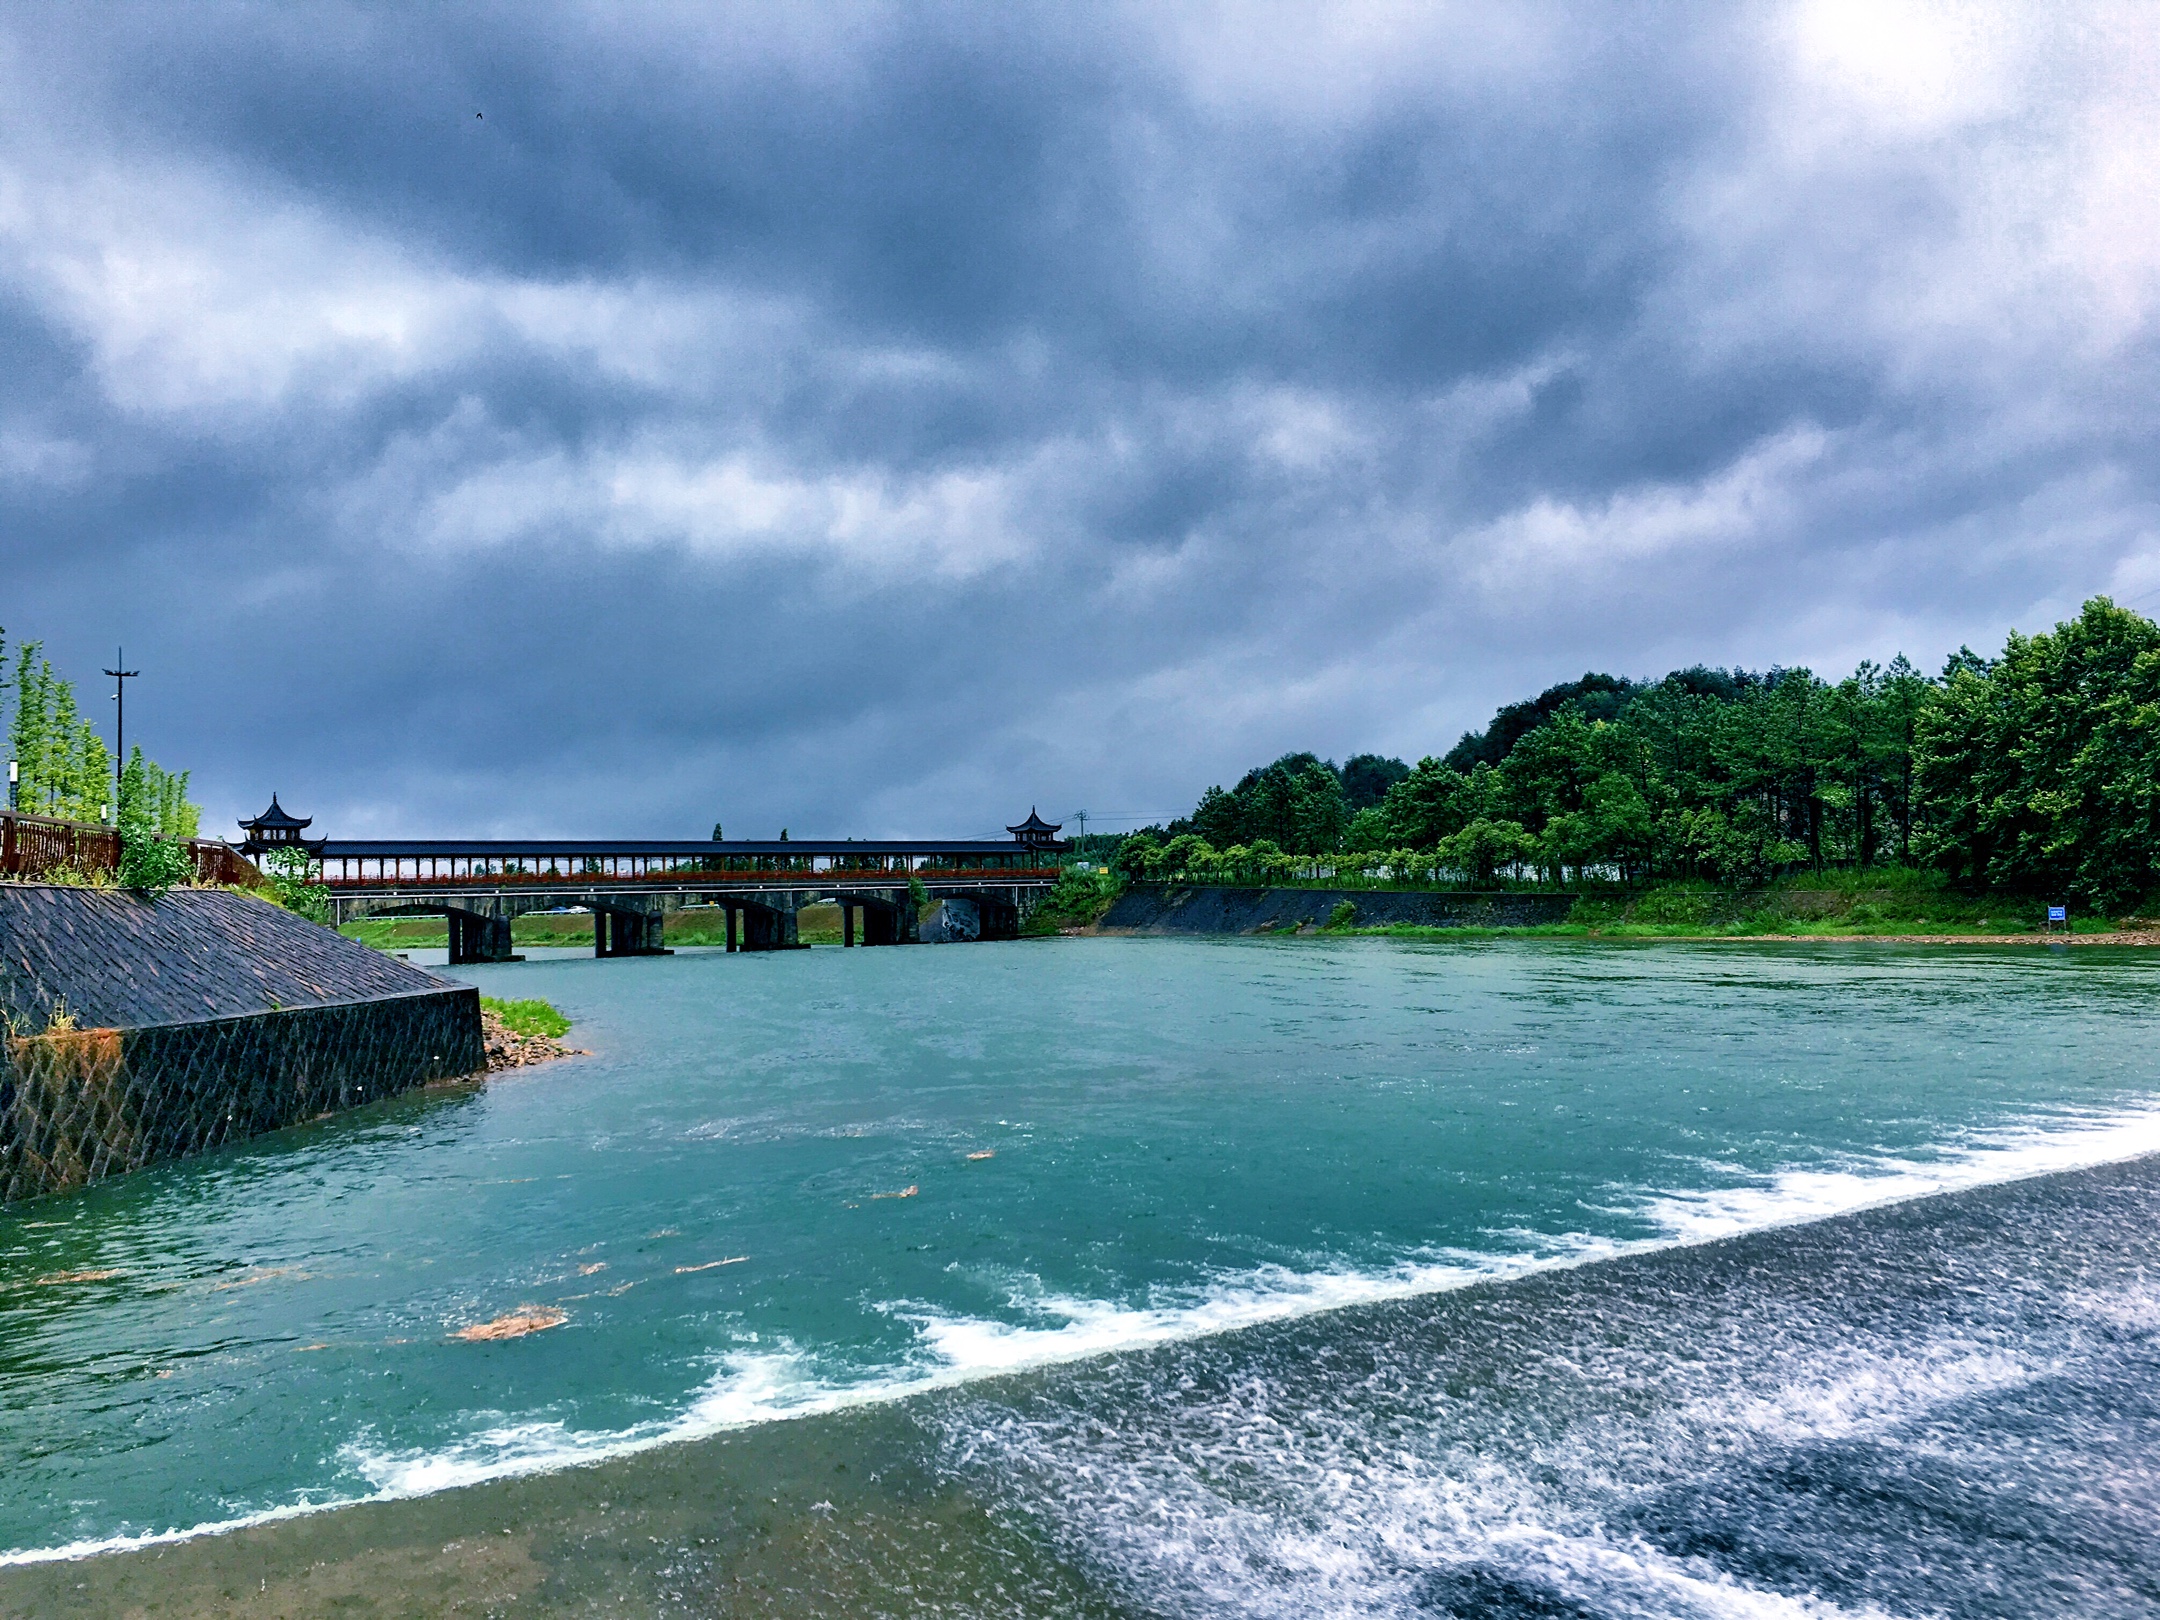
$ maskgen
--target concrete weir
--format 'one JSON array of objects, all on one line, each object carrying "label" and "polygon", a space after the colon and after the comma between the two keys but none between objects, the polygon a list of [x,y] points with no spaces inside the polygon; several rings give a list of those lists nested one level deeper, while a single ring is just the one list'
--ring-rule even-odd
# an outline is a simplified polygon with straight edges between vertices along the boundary
[{"label": "concrete weir", "polygon": [[259,900],[220,890],[177,890],[154,899],[124,891],[0,883],[0,1018],[6,1025],[0,1073],[0,1202],[59,1192],[390,1096],[431,1081],[475,1073],[484,1067],[477,989],[441,979]]}]

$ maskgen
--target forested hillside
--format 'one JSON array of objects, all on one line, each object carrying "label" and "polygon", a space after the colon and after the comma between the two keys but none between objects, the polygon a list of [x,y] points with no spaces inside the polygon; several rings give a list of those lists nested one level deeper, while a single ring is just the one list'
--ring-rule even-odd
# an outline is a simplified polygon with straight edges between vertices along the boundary
[{"label": "forested hillside", "polygon": [[1488,728],[1415,765],[1361,754],[1339,768],[1311,754],[1293,754],[1203,795],[1190,817],[1128,838],[1117,859],[1127,876],[1264,881],[1288,876],[1381,874],[1405,881],[1495,882],[1503,875],[1636,884],[1684,877],[1747,885],[1798,867],[1934,866],[1966,888],[2059,893],[2108,908],[2130,904],[2160,883],[2160,627],[2099,597],[2051,633],[2012,636],[1994,659],[1962,650],[1932,677],[1899,657],[1830,682],[1805,669],[1686,669],[1649,682],[1592,674],[1501,710]]}]

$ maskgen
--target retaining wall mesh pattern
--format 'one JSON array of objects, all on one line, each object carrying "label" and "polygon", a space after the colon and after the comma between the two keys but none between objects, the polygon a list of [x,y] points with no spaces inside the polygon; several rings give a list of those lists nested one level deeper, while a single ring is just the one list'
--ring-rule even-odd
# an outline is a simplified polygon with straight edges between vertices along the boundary
[{"label": "retaining wall mesh pattern", "polygon": [[9,1037],[0,1069],[0,1202],[77,1188],[129,1170],[194,1154],[339,1110],[387,1098],[425,1083],[474,1073],[485,1067],[475,987],[456,986],[376,1000],[132,1029],[69,1030]]}]

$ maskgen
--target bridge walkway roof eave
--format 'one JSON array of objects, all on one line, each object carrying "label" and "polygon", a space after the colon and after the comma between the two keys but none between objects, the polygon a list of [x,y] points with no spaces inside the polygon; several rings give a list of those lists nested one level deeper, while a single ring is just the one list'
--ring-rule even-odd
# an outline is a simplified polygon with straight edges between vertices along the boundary
[{"label": "bridge walkway roof eave", "polygon": [[789,856],[901,856],[1015,854],[1038,853],[1012,840],[800,840],[780,841],[511,839],[507,840],[324,840],[322,859],[535,857],[546,856],[573,857],[641,856],[671,858]]}]

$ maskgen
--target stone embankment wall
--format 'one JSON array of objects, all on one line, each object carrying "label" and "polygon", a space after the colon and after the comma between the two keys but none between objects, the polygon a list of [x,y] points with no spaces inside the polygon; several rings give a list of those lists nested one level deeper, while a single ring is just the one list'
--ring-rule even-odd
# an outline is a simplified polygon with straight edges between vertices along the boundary
[{"label": "stone embankment wall", "polygon": [[1564,922],[1575,902],[1574,894],[1466,893],[1149,885],[1130,890],[1113,904],[1097,926],[1108,932],[1238,934],[1323,926],[1345,900],[1355,908],[1350,927],[1524,927]]},{"label": "stone embankment wall", "polygon": [[62,1191],[484,1068],[478,993],[371,950],[267,903],[218,890],[178,890],[153,900],[128,892],[0,883],[0,1017],[6,1024],[0,1068],[0,1202]]}]

